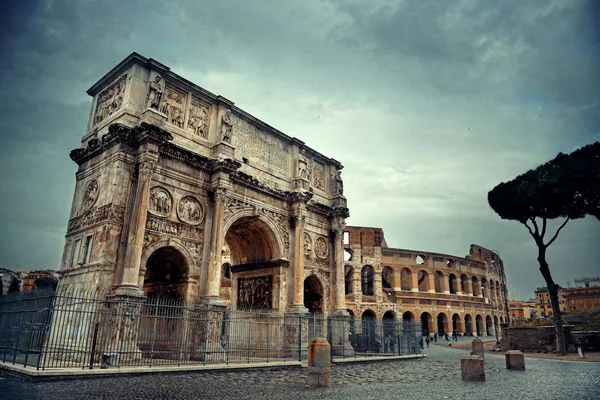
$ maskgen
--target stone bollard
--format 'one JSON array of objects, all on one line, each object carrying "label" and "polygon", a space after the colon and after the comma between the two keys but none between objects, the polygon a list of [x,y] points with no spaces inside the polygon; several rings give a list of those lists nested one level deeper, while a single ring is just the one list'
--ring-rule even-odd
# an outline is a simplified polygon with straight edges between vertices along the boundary
[{"label": "stone bollard", "polygon": [[316,338],[309,344],[308,351],[308,363],[307,370],[308,374],[306,382],[307,387],[330,387],[331,367],[330,343],[324,338]]},{"label": "stone bollard", "polygon": [[461,357],[461,369],[462,379],[465,381],[485,381],[485,375],[484,360],[479,356],[472,355],[469,355]]},{"label": "stone bollard", "polygon": [[506,365],[506,369],[517,370],[525,370],[525,366],[524,355],[521,351],[517,350],[510,350],[505,353]]},{"label": "stone bollard", "polygon": [[483,359],[485,359],[484,348],[483,342],[479,339],[477,338],[472,341],[472,350],[471,355],[474,355],[479,356]]}]

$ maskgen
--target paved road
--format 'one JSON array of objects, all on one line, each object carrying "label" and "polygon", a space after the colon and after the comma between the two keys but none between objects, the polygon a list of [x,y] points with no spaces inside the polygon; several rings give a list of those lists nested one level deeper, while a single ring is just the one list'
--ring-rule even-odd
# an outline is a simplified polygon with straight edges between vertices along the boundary
[{"label": "paved road", "polygon": [[424,351],[428,356],[426,360],[401,361],[364,364],[338,365],[333,366],[333,386],[329,388],[304,389],[304,374],[301,368],[270,370],[183,373],[44,382],[25,381],[0,374],[0,399],[48,400],[53,399],[218,399],[345,399],[466,399],[600,399],[600,363],[566,362],[531,358],[526,360],[527,372],[506,371],[503,355],[486,354],[486,383],[462,382],[460,372],[460,357],[468,352],[439,346],[432,346]]}]

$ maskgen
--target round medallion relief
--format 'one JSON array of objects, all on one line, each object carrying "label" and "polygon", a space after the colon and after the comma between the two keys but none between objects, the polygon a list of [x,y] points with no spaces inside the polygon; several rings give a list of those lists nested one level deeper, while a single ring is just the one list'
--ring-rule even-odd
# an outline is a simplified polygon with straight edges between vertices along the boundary
[{"label": "round medallion relief", "polygon": [[305,254],[310,254],[312,251],[312,240],[309,234],[305,232],[304,235],[304,250]]},{"label": "round medallion relief", "polygon": [[150,189],[149,208],[149,212],[155,215],[162,216],[168,216],[172,209],[172,196],[165,188],[161,187],[154,187]]},{"label": "round medallion relief", "polygon": [[322,237],[318,237],[316,240],[315,245],[315,254],[320,258],[326,258],[328,255],[328,244],[326,239]]},{"label": "round medallion relief", "polygon": [[97,180],[94,179],[87,184],[83,199],[83,208],[88,211],[95,203],[98,197],[99,191],[99,186]]},{"label": "round medallion relief", "polygon": [[177,214],[180,220],[191,225],[197,225],[203,220],[204,214],[203,209],[200,203],[195,197],[189,196],[184,196],[179,202],[177,208]]}]

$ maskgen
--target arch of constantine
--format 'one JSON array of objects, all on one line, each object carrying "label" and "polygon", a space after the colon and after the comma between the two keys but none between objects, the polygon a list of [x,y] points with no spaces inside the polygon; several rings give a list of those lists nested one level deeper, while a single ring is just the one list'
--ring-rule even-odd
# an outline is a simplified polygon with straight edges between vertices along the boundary
[{"label": "arch of constantine", "polygon": [[[215,95],[172,72],[166,65],[133,53],[87,90],[93,98],[88,125],[80,146],[69,155],[79,166],[61,266],[60,290],[110,293],[111,298],[130,303],[136,299],[168,299],[236,310],[258,310],[284,314],[336,316],[363,320],[362,328],[393,321],[420,321],[424,332],[492,335],[505,317],[505,277],[501,258],[489,250],[472,244],[469,256],[463,257],[388,248],[381,229],[345,226],[349,215],[341,176],[342,164],[250,115],[222,96]],[[346,346],[347,331],[336,332],[339,346]],[[124,326],[119,334],[128,335]]]}]

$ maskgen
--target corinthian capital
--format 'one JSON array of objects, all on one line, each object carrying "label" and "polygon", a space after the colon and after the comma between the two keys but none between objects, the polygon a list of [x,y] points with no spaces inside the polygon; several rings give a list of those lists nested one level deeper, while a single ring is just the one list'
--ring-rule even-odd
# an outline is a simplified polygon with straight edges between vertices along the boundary
[{"label": "corinthian capital", "polygon": [[219,186],[213,188],[214,198],[216,200],[225,200],[225,199],[227,196],[227,189],[228,188]]}]

